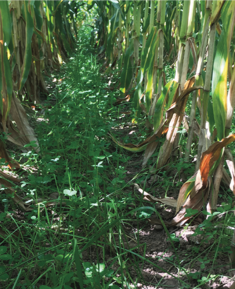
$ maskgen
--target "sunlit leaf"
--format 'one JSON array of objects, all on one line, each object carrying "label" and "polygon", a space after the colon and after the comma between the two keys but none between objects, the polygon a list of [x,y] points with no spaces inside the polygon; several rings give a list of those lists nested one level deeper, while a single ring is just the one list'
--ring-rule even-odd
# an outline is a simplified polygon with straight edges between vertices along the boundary
[{"label": "sunlit leaf", "polygon": [[[171,81],[167,83],[162,92],[157,102],[155,109],[154,116],[154,120],[153,122],[154,126],[154,130],[156,130],[159,126],[162,120],[164,111],[164,106],[166,102],[167,98],[168,99],[168,103],[167,104],[168,108],[169,108],[176,93],[177,89],[179,85],[178,83],[172,80]],[[171,89],[172,87],[172,91]]]},{"label": "sunlit leaf", "polygon": [[225,137],[225,127],[227,111],[227,79],[229,56],[230,44],[234,26],[233,14],[235,8],[234,1],[226,2],[223,8],[222,20],[223,22],[223,29],[218,42],[216,49],[213,71],[212,82],[213,111],[217,132],[217,138],[220,140]]},{"label": "sunlit leaf", "polygon": [[73,196],[77,194],[77,191],[73,191],[66,189],[64,191],[63,189],[63,194],[66,196]]}]

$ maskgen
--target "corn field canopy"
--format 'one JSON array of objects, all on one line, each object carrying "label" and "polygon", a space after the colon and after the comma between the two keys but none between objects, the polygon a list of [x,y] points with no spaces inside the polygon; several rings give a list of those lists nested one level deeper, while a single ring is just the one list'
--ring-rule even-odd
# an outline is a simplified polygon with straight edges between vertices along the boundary
[{"label": "corn field canopy", "polygon": [[22,99],[26,99],[35,105],[40,103],[41,94],[48,94],[48,90],[45,83],[43,72],[49,69],[55,70],[59,69],[60,65],[67,59],[75,47],[77,31],[85,14],[81,12],[76,19],[80,3],[63,1],[0,1],[0,51],[1,57],[0,61],[1,73],[0,82],[1,96],[0,100],[2,131],[7,134],[7,139],[17,145],[22,147],[30,142],[34,142],[36,151],[39,151],[38,143],[33,131],[29,124],[21,103]]},{"label": "corn field canopy", "polygon": [[[216,208],[220,184],[223,179],[233,192],[234,164],[232,154],[226,147],[235,140],[235,135],[232,131],[232,121],[235,102],[235,84],[234,55],[235,34],[234,30],[235,18],[235,1],[162,1],[91,1],[91,6],[96,5],[100,17],[96,22],[96,45],[99,49],[99,55],[104,61],[105,74],[110,74],[115,69],[119,70],[120,78],[118,87],[124,96],[117,101],[117,105],[130,101],[131,109],[134,114],[133,122],[137,122],[140,117],[145,120],[148,134],[144,140],[137,143],[129,143],[121,142],[112,135],[112,140],[121,147],[134,153],[144,151],[142,166],[146,166],[154,153],[158,151],[157,159],[151,170],[156,172],[169,164],[169,160],[178,154],[179,158],[184,160],[185,164],[196,160],[194,174],[184,183],[179,192],[176,207],[177,215],[167,226],[182,225],[188,221],[191,216],[186,217],[186,208],[199,212],[207,201],[207,212],[212,213]],[[227,157],[229,175],[223,165]]]},{"label": "corn field canopy", "polygon": [[215,0],[166,1],[158,0],[126,1],[122,0],[54,1],[0,1],[0,249],[0,288],[76,289],[169,288],[235,288],[235,202],[235,126],[234,121],[235,95],[235,1]]}]

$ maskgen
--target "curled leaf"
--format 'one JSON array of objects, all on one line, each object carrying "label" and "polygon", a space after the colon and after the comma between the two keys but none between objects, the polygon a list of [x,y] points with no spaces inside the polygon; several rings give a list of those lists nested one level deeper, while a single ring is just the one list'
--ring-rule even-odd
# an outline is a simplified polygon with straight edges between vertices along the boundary
[{"label": "curled leaf", "polygon": [[149,201],[153,202],[154,203],[159,202],[172,207],[176,207],[176,200],[173,198],[157,198],[153,196],[147,192],[141,189],[138,184],[135,183],[134,186],[137,191],[141,194],[143,195],[143,199]]}]

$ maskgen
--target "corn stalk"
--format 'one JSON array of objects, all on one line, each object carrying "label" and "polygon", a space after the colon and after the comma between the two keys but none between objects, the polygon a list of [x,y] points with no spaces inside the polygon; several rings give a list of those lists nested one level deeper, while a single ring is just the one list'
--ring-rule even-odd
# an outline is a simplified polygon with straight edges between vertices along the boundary
[{"label": "corn stalk", "polygon": [[[143,165],[145,165],[158,145],[159,137],[166,136],[165,142],[159,150],[156,169],[161,168],[167,164],[172,155],[173,148],[178,146],[179,129],[182,123],[186,106],[191,93],[193,94],[189,123],[189,129],[185,157],[188,163],[191,159],[190,155],[196,123],[196,109],[199,108],[200,127],[196,170],[196,174],[183,185],[179,193],[178,204],[179,213],[174,219],[172,224],[182,224],[186,221],[185,214],[186,208],[195,208],[200,210],[204,202],[209,201],[207,208],[208,212],[213,212],[217,203],[218,192],[223,175],[224,151],[225,147],[235,139],[234,134],[229,135],[235,103],[234,96],[234,89],[235,75],[233,66],[234,62],[234,48],[231,43],[234,36],[235,1],[200,1],[195,0],[183,1],[183,10],[181,14],[181,2],[176,3],[172,13],[165,13],[172,3],[163,1],[150,1],[150,14],[148,10],[149,7],[145,1],[145,11],[141,22],[141,4],[137,1],[129,3],[129,13],[124,22],[127,36],[132,35],[133,41],[126,40],[126,44],[121,81],[121,90],[125,94],[133,80],[134,86],[134,92],[132,96],[134,109],[141,109],[145,115],[150,116],[149,120],[153,128],[153,134],[144,141],[137,145],[131,144],[123,144],[113,139],[116,143],[124,148],[134,152],[145,151]],[[163,85],[164,64],[169,61],[173,42],[177,58],[175,65],[175,77]],[[135,70],[130,60],[133,54],[135,61]],[[143,32],[143,45],[139,42],[141,31]],[[167,34],[171,36],[171,40],[167,41],[163,36]],[[129,19],[133,19],[133,31],[129,24]],[[184,211],[179,211],[180,206],[184,206]],[[136,65],[140,68],[136,74]],[[230,85],[228,91],[227,86],[228,80]],[[156,11],[157,18],[153,19]],[[141,50],[141,57],[138,56]],[[164,57],[166,52],[168,57]]]},{"label": "corn stalk", "polygon": [[[20,102],[23,94],[34,105],[40,103],[40,95],[42,91],[48,93],[43,76],[42,70],[51,69],[59,69],[59,63],[66,59],[69,54],[75,46],[75,41],[70,29],[69,20],[67,16],[70,6],[68,2],[46,1],[0,1],[0,64],[1,70],[0,87],[1,95],[0,99],[1,119],[3,130],[7,135],[8,140],[22,147],[33,140],[38,145],[37,140],[32,129],[29,124],[24,110]],[[13,125],[12,121],[16,124],[17,128]],[[39,147],[34,148],[38,151]]]}]

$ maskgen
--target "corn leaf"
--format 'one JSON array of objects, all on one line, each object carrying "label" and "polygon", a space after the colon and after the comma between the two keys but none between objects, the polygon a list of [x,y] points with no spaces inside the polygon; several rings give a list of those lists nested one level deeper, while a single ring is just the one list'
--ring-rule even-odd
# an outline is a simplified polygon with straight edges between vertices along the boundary
[{"label": "corn leaf", "polygon": [[216,49],[216,53],[214,63],[212,81],[212,86],[213,108],[214,116],[217,132],[217,137],[220,141],[225,135],[225,127],[227,111],[227,77],[228,69],[229,53],[232,31],[233,33],[233,19],[232,14],[235,8],[234,5],[234,1],[228,2],[224,5],[223,14],[222,12],[223,29]]},{"label": "corn leaf", "polygon": [[128,48],[124,57],[124,65],[121,76],[121,86],[120,90],[124,93],[125,93],[129,86],[131,82],[133,74],[133,69],[131,61],[131,56],[133,53],[133,40]]},{"label": "corn leaf", "polygon": [[220,141],[218,141],[213,144],[202,154],[199,171],[197,175],[197,186],[200,187],[205,187],[207,184],[208,176],[212,173],[211,170],[216,168],[214,165],[216,161],[218,161],[221,155],[221,150],[232,142],[235,141],[235,134],[232,134],[227,137],[223,139]]},{"label": "corn leaf", "polygon": [[[168,108],[170,106],[178,88],[179,84],[173,80],[172,80],[166,84],[157,102],[154,115],[154,121],[153,126],[154,124],[154,130],[156,130],[159,126],[163,118],[164,106],[166,102],[167,98],[169,98],[168,105],[167,103]],[[172,87],[172,91],[171,89]]]},{"label": "corn leaf", "polygon": [[4,38],[4,45],[8,46],[11,40],[12,23],[11,19],[8,5],[8,1],[0,1],[0,10],[1,12],[2,22],[4,25],[2,26]]},{"label": "corn leaf", "polygon": [[115,139],[110,133],[110,136],[115,143],[121,147],[129,151],[134,152],[140,152],[144,150],[145,150],[145,149],[147,145],[147,143],[142,143],[138,145],[135,145],[131,143],[123,144]]},{"label": "corn leaf", "polygon": [[21,71],[19,86],[19,91],[22,89],[28,77],[30,70],[32,60],[32,56],[31,43],[34,30],[34,26],[32,17],[28,10],[28,5],[29,5],[26,0],[24,3],[24,10],[26,21],[26,44],[24,58],[23,65]]},{"label": "corn leaf", "polygon": [[39,1],[35,1],[35,6],[34,13],[35,11],[36,24],[37,28],[41,31],[43,23],[43,19],[41,14],[40,12],[40,8],[41,2]]},{"label": "corn leaf", "polygon": [[195,182],[195,176],[191,178],[188,181],[183,184],[180,190],[177,201],[176,209],[176,213],[177,213],[182,205],[183,205],[190,194],[194,186]]},{"label": "corn leaf", "polygon": [[151,67],[152,63],[154,59],[156,47],[158,45],[159,39],[159,35],[157,32],[157,28],[155,27],[153,27],[148,38],[146,42],[146,45],[141,57],[141,69],[143,76],[146,71],[148,71]]},{"label": "corn leaf", "polygon": [[148,67],[147,78],[147,86],[145,95],[146,103],[146,111],[148,112],[150,107],[152,98],[153,90],[153,74],[154,62],[152,59],[152,61],[149,68]]},{"label": "corn leaf", "polygon": [[2,30],[1,29],[0,52],[0,84],[1,98],[0,103],[1,111],[3,119],[3,126],[5,130],[6,120],[7,116],[9,112],[13,86],[12,83],[12,77],[11,73],[10,64],[7,55],[7,49],[10,43],[11,43],[11,39],[12,23],[9,11],[8,2],[6,1],[0,1],[0,5],[1,21],[0,25]]},{"label": "corn leaf", "polygon": [[4,55],[5,57],[3,59],[4,73],[6,84],[7,97],[6,102],[6,110],[4,114],[3,112],[3,116],[6,118],[10,110],[11,101],[12,97],[13,86],[12,79],[12,74],[11,72],[9,60],[8,60],[6,51],[6,47],[4,47]]}]

